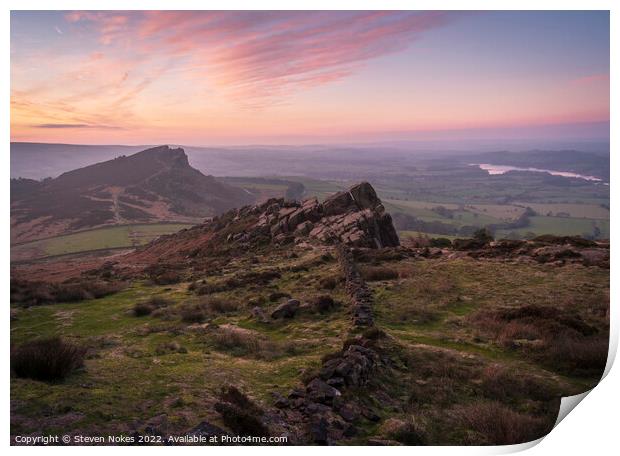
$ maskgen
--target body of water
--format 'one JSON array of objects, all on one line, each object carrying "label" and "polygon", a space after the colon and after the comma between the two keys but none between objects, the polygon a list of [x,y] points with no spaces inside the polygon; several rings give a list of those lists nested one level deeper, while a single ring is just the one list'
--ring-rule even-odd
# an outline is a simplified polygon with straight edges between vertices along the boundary
[{"label": "body of water", "polygon": [[601,182],[601,179],[594,176],[590,176],[569,172],[535,168],[526,168],[504,165],[482,164],[474,164],[471,166],[477,166],[481,169],[487,171],[491,175],[505,174],[510,171],[518,171],[541,172],[548,173],[548,174],[566,177],[583,179],[588,181]]}]

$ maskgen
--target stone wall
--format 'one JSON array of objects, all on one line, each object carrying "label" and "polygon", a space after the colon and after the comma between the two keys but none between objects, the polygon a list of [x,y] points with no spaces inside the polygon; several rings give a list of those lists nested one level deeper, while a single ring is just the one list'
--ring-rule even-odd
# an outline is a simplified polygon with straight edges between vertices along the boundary
[{"label": "stone wall", "polygon": [[348,248],[342,244],[337,246],[338,256],[339,262],[346,282],[345,287],[350,299],[354,325],[358,327],[368,327],[374,325],[373,312],[372,308],[373,302],[373,298],[372,293],[362,277]]}]

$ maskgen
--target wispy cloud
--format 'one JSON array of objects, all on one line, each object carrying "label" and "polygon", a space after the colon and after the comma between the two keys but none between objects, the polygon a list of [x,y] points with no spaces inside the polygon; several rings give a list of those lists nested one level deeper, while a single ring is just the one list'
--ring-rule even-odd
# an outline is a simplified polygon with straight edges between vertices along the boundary
[{"label": "wispy cloud", "polygon": [[605,73],[600,74],[596,74],[588,75],[571,80],[570,83],[573,85],[577,85],[581,86],[595,84],[609,84],[610,80],[610,75]]},{"label": "wispy cloud", "polygon": [[50,129],[82,129],[86,128],[99,129],[121,129],[121,127],[104,125],[75,124],[51,123],[47,123],[45,124],[31,125],[35,128]]},{"label": "wispy cloud", "polygon": [[96,28],[101,44],[128,47],[142,55],[156,55],[180,62],[196,81],[202,79],[213,81],[236,100],[267,105],[279,98],[309,87],[331,83],[347,77],[363,68],[366,61],[403,50],[427,31],[444,25],[456,17],[456,13],[438,12],[401,12],[395,11],[335,12],[185,12],[153,11],[149,12],[71,12],[65,18],[71,23],[87,23]]}]

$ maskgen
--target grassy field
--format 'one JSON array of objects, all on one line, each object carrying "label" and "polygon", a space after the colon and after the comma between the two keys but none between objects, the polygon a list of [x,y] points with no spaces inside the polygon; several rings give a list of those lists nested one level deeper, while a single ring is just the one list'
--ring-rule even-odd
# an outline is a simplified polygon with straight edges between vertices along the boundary
[{"label": "grassy field", "polygon": [[193,225],[186,224],[166,223],[158,224],[139,224],[107,227],[90,230],[27,243],[11,247],[12,258],[18,259],[33,258],[39,258],[95,250],[128,247],[142,245],[161,235],[173,233]]},{"label": "grassy field", "polygon": [[[332,260],[303,275],[293,272],[286,273],[274,284],[258,289],[250,286],[211,295],[208,299],[222,299],[232,307],[226,313],[208,312],[206,320],[225,328],[232,328],[261,343],[257,352],[244,352],[238,347],[217,346],[215,331],[206,331],[203,325],[184,322],[180,316],[184,309],[209,300],[188,290],[188,283],[162,287],[136,281],[130,288],[111,296],[79,303],[13,309],[12,343],[21,343],[36,337],[58,335],[90,347],[94,355],[86,360],[86,369],[62,383],[53,385],[25,379],[13,379],[12,396],[19,405],[12,429],[15,434],[33,429],[57,432],[79,429],[86,431],[126,433],[130,426],[143,427],[156,417],[166,415],[166,429],[172,432],[183,432],[205,419],[217,423],[218,417],[213,408],[213,400],[222,385],[232,382],[261,402],[272,401],[270,392],[279,390],[283,393],[299,383],[299,372],[319,364],[322,356],[340,347],[350,320],[345,307],[325,315],[311,314],[269,324],[260,324],[249,315],[248,303],[262,296],[263,306],[275,307],[277,303],[266,300],[272,291],[287,292],[304,302],[321,293],[317,280],[323,277],[334,277],[338,272],[337,262]],[[137,303],[146,302],[153,297],[165,298],[168,303],[165,316],[135,317],[132,310]],[[301,261],[273,255],[261,260],[261,268],[296,264]],[[346,301],[343,286],[339,287],[330,294],[341,303]],[[232,260],[227,266],[246,269],[254,267],[248,262],[239,264]],[[170,350],[166,348],[172,341],[183,349]],[[43,409],[52,413],[44,417]]]},{"label": "grassy field", "polygon": [[546,215],[550,213],[556,216],[560,213],[564,213],[573,218],[604,219],[608,219],[610,215],[609,209],[599,204],[553,203],[522,203],[522,205],[531,207],[533,210],[542,215]]},{"label": "grassy field", "polygon": [[[301,384],[302,375],[319,365],[322,357],[340,348],[350,334],[350,312],[343,282],[328,292],[320,287],[321,280],[341,274],[334,259],[316,263],[315,253],[302,253],[294,259],[286,252],[273,251],[257,264],[249,257],[231,259],[223,276],[204,276],[207,282],[224,280],[240,271],[281,268],[283,275],[264,287],[249,282],[231,290],[200,297],[190,291],[188,282],[164,287],[136,281],[126,290],[103,298],[75,303],[11,309],[11,343],[19,344],[37,337],[57,335],[91,349],[84,369],[55,384],[15,377],[11,378],[12,434],[41,433],[127,433],[153,426],[165,433],[183,433],[203,420],[222,426],[222,422],[213,405],[223,384],[233,383],[261,405],[270,406],[275,401],[271,393],[285,394]],[[389,335],[391,375],[377,380],[386,398],[372,402],[380,422],[359,425],[355,442],[363,443],[365,437],[385,433],[379,425],[392,417],[406,420],[411,416],[424,425],[424,437],[429,444],[464,444],[493,436],[472,435],[472,424],[463,419],[467,411],[489,404],[519,414],[515,419],[553,422],[554,403],[545,396],[576,394],[592,386],[596,377],[570,375],[543,360],[487,335],[485,326],[479,326],[478,312],[532,304],[564,308],[598,326],[602,324],[594,311],[607,307],[608,270],[568,266],[557,269],[546,266],[466,259],[421,261],[409,258],[383,265],[398,270],[398,279],[372,282],[377,325]],[[249,315],[255,301],[269,314],[279,303],[268,297],[274,291],[288,293],[304,303],[320,294],[329,294],[342,305],[326,313],[303,313],[292,319],[260,323]],[[216,299],[226,303],[228,311],[206,311],[203,324],[183,321],[183,310]],[[135,305],[155,297],[168,300],[161,313],[138,317],[132,311]],[[223,331],[233,331],[251,346],[223,346],[216,337]],[[293,272],[291,265],[313,265],[301,272]],[[527,384],[538,392],[528,392]],[[354,394],[369,394],[362,389]]]},{"label": "grassy field", "polygon": [[426,236],[430,238],[446,238],[452,240],[458,238],[458,236],[454,236],[432,233],[425,233],[417,231],[402,230],[397,232],[401,240],[410,237],[416,238],[420,236]]},{"label": "grassy field", "polygon": [[595,226],[600,230],[600,238],[609,238],[610,234],[609,227],[609,220],[601,220],[577,218],[558,217],[538,216],[530,217],[530,226],[524,228],[513,230],[501,230],[496,233],[496,237],[500,238],[507,235],[511,232],[515,232],[522,236],[532,232],[536,235],[549,234],[553,234],[565,236],[572,235],[582,235],[592,233]]}]

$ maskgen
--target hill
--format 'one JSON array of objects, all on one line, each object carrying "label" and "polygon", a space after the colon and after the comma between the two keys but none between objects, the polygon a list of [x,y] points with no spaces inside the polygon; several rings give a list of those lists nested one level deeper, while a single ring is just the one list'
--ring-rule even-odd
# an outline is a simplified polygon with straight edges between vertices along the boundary
[{"label": "hill", "polygon": [[243,190],[220,181],[212,176],[206,176],[189,165],[188,159],[183,149],[171,149],[166,145],[145,150],[130,156],[121,156],[114,159],[64,173],[56,178],[39,181],[28,179],[11,179],[11,242],[19,242],[58,235],[104,225],[162,221],[195,221],[253,201],[253,197]]},{"label": "hill", "polygon": [[[231,210],[202,224],[157,239],[131,253],[88,264],[64,282],[33,282],[29,271],[14,269],[11,288],[12,398],[11,435],[53,432],[60,427],[68,435],[127,435],[139,443],[175,443],[206,443],[200,438],[239,436],[285,437],[288,444],[477,445],[521,443],[541,437],[554,426],[562,396],[582,393],[597,384],[606,362],[609,334],[609,244],[575,237],[542,236],[531,240],[494,240],[484,231],[469,239],[423,239],[401,245],[389,216],[370,183],[361,183],[318,202],[276,199]],[[65,346],[84,357],[78,369],[50,382],[29,370],[30,354]]]}]

